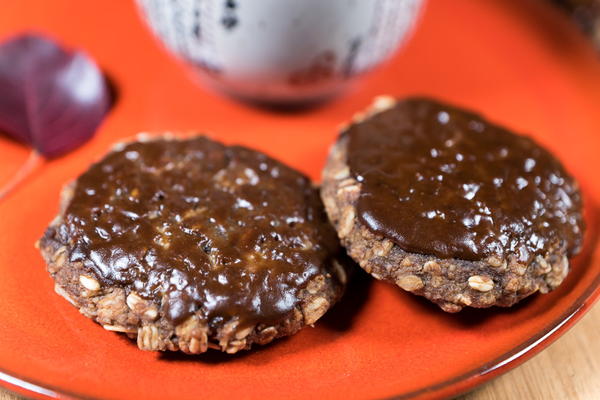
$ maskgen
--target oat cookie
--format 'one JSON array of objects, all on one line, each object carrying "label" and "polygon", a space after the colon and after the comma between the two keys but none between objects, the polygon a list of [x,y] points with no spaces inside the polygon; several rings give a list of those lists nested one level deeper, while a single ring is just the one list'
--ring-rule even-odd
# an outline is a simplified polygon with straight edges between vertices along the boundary
[{"label": "oat cookie", "polygon": [[304,175],[259,152],[238,146],[227,146],[201,136],[183,140],[163,137],[120,145],[63,190],[60,213],[50,225],[39,243],[40,250],[55,281],[55,290],[86,315],[111,331],[122,332],[137,338],[138,347],[145,350],[180,350],[187,353],[201,353],[212,347],[228,353],[250,348],[253,343],[265,344],[278,337],[292,335],[305,326],[314,324],[340,297],[346,281],[345,271],[338,262],[340,247],[334,231],[328,222],[316,189]]},{"label": "oat cookie", "polygon": [[372,108],[357,116],[354,122],[345,128],[332,149],[323,173],[321,193],[328,215],[349,255],[374,277],[394,283],[405,290],[427,298],[449,312],[456,312],[466,307],[510,306],[537,291],[545,293],[559,286],[569,271],[569,257],[579,252],[584,229],[581,200],[577,184],[552,155],[529,138],[511,133],[471,112],[427,99],[413,98],[401,101],[381,96]]}]

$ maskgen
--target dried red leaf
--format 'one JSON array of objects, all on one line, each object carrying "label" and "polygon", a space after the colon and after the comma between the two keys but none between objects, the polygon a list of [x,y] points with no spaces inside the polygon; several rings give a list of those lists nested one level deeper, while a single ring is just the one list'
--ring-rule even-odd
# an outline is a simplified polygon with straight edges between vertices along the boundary
[{"label": "dried red leaf", "polygon": [[81,145],[92,136],[110,108],[112,102],[111,93],[107,82],[97,65],[84,52],[65,50],[52,40],[38,35],[25,34],[13,38],[0,45],[0,131],[18,140],[30,145],[41,154],[49,158],[59,156]]}]

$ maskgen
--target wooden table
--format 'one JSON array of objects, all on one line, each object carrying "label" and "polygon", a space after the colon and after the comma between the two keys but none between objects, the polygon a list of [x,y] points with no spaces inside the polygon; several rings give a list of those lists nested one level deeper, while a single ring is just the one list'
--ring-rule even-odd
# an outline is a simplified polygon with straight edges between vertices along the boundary
[{"label": "wooden table", "polygon": [[600,399],[600,304],[596,304],[589,313],[562,337],[549,347],[529,361],[517,368],[464,396],[459,400],[489,400],[512,399],[579,400]]},{"label": "wooden table", "polygon": [[[600,399],[600,304],[597,304],[578,324],[548,348],[524,364],[493,381],[456,400],[490,400],[513,399],[577,400]],[[21,400],[24,398],[0,389],[0,400]]]}]

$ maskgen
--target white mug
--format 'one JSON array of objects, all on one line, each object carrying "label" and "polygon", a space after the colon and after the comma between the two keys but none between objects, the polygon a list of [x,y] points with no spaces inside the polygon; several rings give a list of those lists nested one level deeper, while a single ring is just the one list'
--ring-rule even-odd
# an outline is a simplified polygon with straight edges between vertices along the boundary
[{"label": "white mug", "polygon": [[271,103],[304,102],[321,99],[337,92],[355,77],[371,69],[389,57],[406,38],[418,17],[423,0],[137,0],[150,27],[171,51],[194,66],[205,80],[223,91],[248,99]]}]

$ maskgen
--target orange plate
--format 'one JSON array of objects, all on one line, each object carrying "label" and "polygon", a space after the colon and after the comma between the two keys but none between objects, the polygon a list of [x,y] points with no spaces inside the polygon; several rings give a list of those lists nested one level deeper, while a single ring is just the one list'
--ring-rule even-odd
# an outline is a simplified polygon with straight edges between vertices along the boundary
[{"label": "orange plate", "polygon": [[[413,40],[401,54],[342,97],[316,110],[279,114],[249,107],[196,86],[183,66],[169,57],[143,26],[131,1],[24,0],[3,2],[0,17],[0,39],[27,28],[50,33],[72,46],[87,49],[114,79],[121,93],[118,103],[93,140],[67,156],[44,164],[30,179],[0,205],[0,378],[8,388],[33,396],[166,399],[309,398],[384,398],[390,396],[428,398],[455,395],[510,369],[552,342],[586,312],[599,294],[600,254],[596,249],[598,217],[592,206],[600,194],[598,149],[600,145],[600,64],[594,51],[560,13],[535,0],[505,1],[431,0]],[[396,95],[421,94],[431,95],[482,111],[487,116],[521,132],[530,132],[560,157],[584,186],[588,229],[584,253],[574,260],[572,271],[563,285],[550,295],[537,295],[510,309],[468,310],[453,316],[388,284],[365,279],[351,289],[343,302],[314,327],[266,347],[234,356],[211,353],[195,357],[139,351],[126,337],[108,332],[86,318],[53,292],[53,285],[33,244],[57,211],[58,195],[62,184],[76,177],[115,142],[140,131],[201,129],[226,142],[246,144],[266,152],[318,179],[329,146],[336,137],[338,124],[368,104],[375,95],[384,93]],[[7,180],[27,157],[28,149],[0,137],[0,182]]]}]

